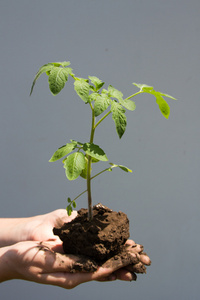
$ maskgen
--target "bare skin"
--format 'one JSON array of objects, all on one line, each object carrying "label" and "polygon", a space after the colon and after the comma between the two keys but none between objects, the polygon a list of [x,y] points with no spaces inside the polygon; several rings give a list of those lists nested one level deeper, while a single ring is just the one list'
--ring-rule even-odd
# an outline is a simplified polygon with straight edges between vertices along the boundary
[{"label": "bare skin", "polygon": [[68,216],[65,209],[59,209],[52,212],[43,215],[39,215],[31,217],[25,218],[0,218],[0,229],[4,229],[0,231],[0,247],[11,245],[18,242],[30,240],[38,241],[57,240],[57,242],[61,244],[61,242],[59,238],[53,234],[52,228],[56,226],[60,226],[65,222],[69,222],[76,217],[77,213],[75,210],[70,217]]},{"label": "bare skin", "polygon": [[[69,221],[77,215],[75,211],[71,217],[67,216],[66,211],[61,209],[44,215],[29,218],[15,219],[0,219],[0,240],[1,244],[0,253],[0,282],[13,279],[20,279],[37,282],[37,283],[54,285],[69,289],[73,288],[82,283],[94,280],[101,281],[110,281],[118,279],[128,281],[135,280],[135,270],[132,265],[128,266],[120,265],[114,268],[103,266],[99,267],[96,272],[79,272],[71,273],[73,267],[79,260],[78,256],[63,254],[61,242],[58,237],[54,236],[52,232],[52,227],[57,226]],[[138,259],[138,263],[150,265],[150,260],[148,256],[142,253],[143,248],[131,240],[127,242],[131,254]],[[3,233],[3,229],[6,228],[6,223],[10,224],[8,233]]]}]

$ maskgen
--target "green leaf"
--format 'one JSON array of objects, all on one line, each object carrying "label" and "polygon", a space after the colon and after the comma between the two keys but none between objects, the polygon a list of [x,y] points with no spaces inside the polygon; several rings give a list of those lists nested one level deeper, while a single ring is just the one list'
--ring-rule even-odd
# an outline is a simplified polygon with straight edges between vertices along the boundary
[{"label": "green leaf", "polygon": [[105,94],[101,95],[99,95],[96,99],[94,105],[94,111],[95,117],[99,116],[102,113],[107,109],[110,104],[110,98]]},{"label": "green leaf", "polygon": [[134,111],[136,108],[135,102],[134,102],[131,100],[123,100],[119,102],[121,103],[122,107],[123,106],[127,109],[131,111]]},{"label": "green leaf", "polygon": [[120,104],[114,101],[111,104],[112,117],[115,123],[117,133],[120,139],[123,135],[126,129],[127,121],[126,122],[125,110]]},{"label": "green leaf", "polygon": [[[31,95],[37,79],[44,73],[45,73],[49,76],[51,73],[52,69],[62,66],[63,68],[69,66],[70,64],[70,62],[69,61],[65,61],[63,62],[55,62],[49,63],[44,65],[40,68],[35,76],[31,89],[30,95]],[[68,74],[71,74],[72,70],[71,68],[64,68],[67,70]]]},{"label": "green leaf", "polygon": [[84,150],[86,154],[92,157],[101,161],[108,161],[108,159],[105,153],[98,145],[91,143],[85,143],[83,146],[83,150]]},{"label": "green leaf", "polygon": [[70,216],[73,210],[71,204],[69,204],[66,208],[68,216]]},{"label": "green leaf", "polygon": [[69,196],[67,200],[69,204],[70,202],[71,204],[71,198]]},{"label": "green leaf", "polygon": [[76,208],[76,202],[74,201],[72,201],[72,204],[73,208]]},{"label": "green leaf", "polygon": [[74,143],[79,144],[77,145],[83,146],[83,143],[79,142],[80,141],[76,141],[72,139],[71,138],[71,142]]},{"label": "green leaf", "polygon": [[107,96],[108,92],[106,89],[102,89],[101,94],[101,95],[106,94]]},{"label": "green leaf", "polygon": [[99,159],[97,159],[93,157],[92,158],[92,163],[96,163],[99,162]]},{"label": "green leaf", "polygon": [[119,165],[118,167],[123,170],[123,171],[132,173],[132,170],[122,165]]},{"label": "green leaf", "polygon": [[78,178],[82,171],[85,167],[85,157],[83,153],[79,152],[75,152],[75,153],[70,154],[64,162],[64,166],[66,175],[69,180],[74,180],[77,178]]},{"label": "green leaf", "polygon": [[30,95],[32,94],[33,90],[34,87],[37,80],[43,73],[48,73],[53,67],[54,69],[54,65],[53,63],[50,63],[43,65],[38,71],[35,76],[32,84]]},{"label": "green leaf", "polygon": [[153,87],[145,84],[141,84],[133,83],[133,85],[137,86],[140,90],[141,91],[146,92],[150,92],[154,90]]},{"label": "green leaf", "polygon": [[90,80],[93,85],[94,83],[94,85],[97,91],[98,90],[104,85],[104,82],[103,82],[98,78],[95,76],[88,76],[88,77]]},{"label": "green leaf", "polygon": [[82,171],[80,175],[82,178],[87,179],[87,175],[88,161],[87,157],[85,157],[85,167]]},{"label": "green leaf", "polygon": [[117,100],[121,101],[123,100],[123,96],[122,92],[121,92],[113,87],[114,86],[109,85],[108,88],[108,96],[114,98],[119,99]]},{"label": "green leaf", "polygon": [[123,170],[123,171],[132,173],[132,170],[126,167],[127,166],[112,164],[114,163],[110,163],[110,164],[112,167],[110,168],[118,167]]},{"label": "green leaf", "polygon": [[49,76],[49,85],[50,91],[51,91],[53,95],[57,95],[64,87],[66,82],[67,82],[69,74],[71,73],[72,69],[70,68],[55,67],[51,69]]},{"label": "green leaf", "polygon": [[86,80],[82,78],[76,78],[74,84],[74,88],[79,97],[85,102],[87,103],[89,99],[89,96],[90,86]]},{"label": "green leaf", "polygon": [[164,96],[174,100],[178,100],[177,99],[167,94],[162,93],[154,90],[155,89],[151,86],[149,86],[145,84],[142,84],[132,83],[136,86],[143,92],[149,93],[154,95],[159,94],[162,96]]},{"label": "green leaf", "polygon": [[70,65],[70,62],[68,61],[65,61],[61,62],[56,62],[52,63],[54,66],[59,67],[59,66],[66,67]]},{"label": "green leaf", "polygon": [[132,83],[135,85],[139,88],[140,88],[140,91],[148,93],[154,95],[156,99],[156,101],[159,107],[161,112],[167,120],[170,114],[170,108],[168,104],[163,98],[163,96],[171,99],[175,100],[177,99],[167,94],[162,93],[158,91],[155,91],[153,87],[152,86],[148,86],[144,84],[140,84]]},{"label": "green leaf", "polygon": [[67,143],[67,144],[59,148],[53,155],[49,161],[49,162],[53,162],[58,160],[63,157],[67,155],[75,149],[77,145],[77,142],[75,141],[70,142],[72,143]]},{"label": "green leaf", "polygon": [[94,92],[90,94],[89,97],[88,102],[90,102],[90,103],[94,101],[96,101],[96,99],[100,96],[99,93],[95,92]]},{"label": "green leaf", "polygon": [[170,114],[170,108],[167,102],[158,94],[157,96],[156,94],[156,101],[159,107],[161,112],[164,116],[164,117],[168,119],[168,118]]},{"label": "green leaf", "polygon": [[178,100],[177,99],[167,94],[161,93],[159,94],[162,96],[164,96],[174,100]]}]

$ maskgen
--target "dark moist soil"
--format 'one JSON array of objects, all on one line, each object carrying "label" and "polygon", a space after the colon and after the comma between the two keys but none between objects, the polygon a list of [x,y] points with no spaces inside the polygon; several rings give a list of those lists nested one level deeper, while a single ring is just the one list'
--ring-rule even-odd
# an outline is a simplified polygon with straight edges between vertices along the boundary
[{"label": "dark moist soil", "polygon": [[70,254],[81,255],[79,261],[73,266],[72,272],[84,270],[85,271],[93,271],[97,269],[97,267],[101,265],[119,268],[121,266],[138,263],[138,261],[134,261],[133,257],[126,251],[125,243],[129,237],[129,221],[126,214],[122,212],[116,212],[100,204],[93,207],[93,217],[92,221],[88,221],[88,210],[83,208],[79,210],[76,218],[69,223],[65,223],[61,228],[53,228],[54,235],[58,235],[63,242],[63,249],[66,254]]}]

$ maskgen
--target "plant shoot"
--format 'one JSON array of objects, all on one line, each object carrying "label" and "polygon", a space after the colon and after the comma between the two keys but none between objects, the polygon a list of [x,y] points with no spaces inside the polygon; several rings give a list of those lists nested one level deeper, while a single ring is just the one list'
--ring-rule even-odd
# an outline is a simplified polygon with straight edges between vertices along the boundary
[{"label": "plant shoot", "polygon": [[[113,168],[118,168],[126,172],[132,172],[130,169],[122,165],[120,165],[109,162],[107,156],[102,148],[94,143],[94,138],[97,127],[111,114],[115,125],[118,136],[121,139],[126,129],[127,123],[126,110],[134,111],[136,107],[135,102],[131,101],[137,95],[146,93],[154,96],[157,104],[163,116],[168,119],[170,112],[170,108],[164,97],[176,100],[173,96],[156,91],[151,85],[132,83],[140,90],[126,98],[125,99],[122,93],[111,85],[108,86],[107,89],[103,88],[104,84],[100,79],[95,76],[90,76],[86,79],[75,76],[69,62],[65,61],[45,64],[40,68],[35,76],[31,89],[30,96],[37,80],[44,72],[48,77],[49,89],[53,95],[57,95],[64,87],[70,76],[74,82],[74,90],[83,102],[88,105],[91,113],[91,131],[87,141],[76,141],[72,139],[66,144],[58,149],[52,156],[49,161],[52,162],[62,159],[64,169],[66,176],[70,181],[76,179],[80,176],[86,180],[86,190],[84,191],[72,200],[68,197],[67,211],[69,216],[76,205],[76,200],[82,195],[87,192],[88,198],[88,217],[91,222],[93,216],[92,207],[91,182],[94,178],[107,171],[112,171]],[[108,167],[100,172],[92,176],[92,164],[99,162],[108,162]]]}]

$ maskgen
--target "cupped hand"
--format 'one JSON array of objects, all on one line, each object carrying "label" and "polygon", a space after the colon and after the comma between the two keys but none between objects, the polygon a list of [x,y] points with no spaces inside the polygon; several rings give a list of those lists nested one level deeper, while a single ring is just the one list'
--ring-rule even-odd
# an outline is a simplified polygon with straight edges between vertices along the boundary
[{"label": "cupped hand", "polygon": [[[27,241],[25,242],[20,242],[11,246],[7,247],[5,252],[1,258],[4,263],[3,267],[5,275],[2,281],[12,279],[19,279],[31,281],[38,283],[54,285],[69,289],[73,288],[80,284],[90,281],[95,280],[103,281],[116,279],[116,275],[112,274],[117,270],[110,268],[100,267],[94,272],[71,272],[74,268],[75,265],[79,263],[80,257],[73,255],[67,255],[53,251],[58,247],[55,241],[43,242]],[[120,277],[120,270],[118,273],[118,280]],[[81,261],[83,262],[83,257],[81,257]]]},{"label": "cupped hand", "polygon": [[77,215],[77,212],[75,211],[72,212],[71,216],[67,216],[67,211],[64,209],[58,209],[56,210],[51,212],[43,215],[39,215],[31,218],[28,218],[25,227],[26,225],[27,236],[26,240],[38,241],[42,240],[40,241],[54,240],[58,242],[60,241],[59,237],[55,236],[53,233],[53,227],[60,227],[65,223],[67,223],[74,219]]},{"label": "cupped hand", "polygon": [[[132,256],[137,258],[137,263],[128,265],[119,265],[112,269],[106,268],[106,264],[103,268],[101,266],[98,271],[94,274],[101,277],[95,280],[99,281],[116,280],[116,279],[128,281],[135,280],[137,279],[136,273],[145,273],[146,271],[145,265],[149,266],[151,263],[151,261],[147,254],[143,252],[143,245],[137,244],[132,240],[128,240],[126,243],[128,251],[130,252]],[[35,240],[49,241],[51,240],[56,242],[56,247],[55,244],[53,249],[63,254],[62,243],[58,237],[53,234],[52,228],[62,226],[64,222],[69,222],[77,216],[77,212],[73,211],[71,216],[69,217],[65,209],[59,209],[52,212],[48,213],[44,215],[34,217],[35,219],[32,224],[30,222],[31,227],[31,231],[30,240],[37,241]],[[101,275],[105,273],[105,276]]]},{"label": "cupped hand", "polygon": [[[20,242],[4,248],[0,248],[5,252],[1,256],[1,264],[3,272],[3,277],[0,281],[3,281],[13,279],[21,279],[43,284],[48,284],[58,286],[67,289],[73,288],[80,284],[91,281],[111,281],[116,279],[130,281],[135,279],[135,271],[127,266],[119,265],[114,267],[103,265],[93,272],[80,271],[74,272],[81,260],[81,264],[84,263],[84,256],[67,255],[62,253],[56,252],[59,247],[56,241],[41,242],[33,241],[26,241],[24,242]],[[140,255],[139,253],[141,253],[140,245],[135,244],[133,256],[141,255],[139,256],[139,260],[147,265],[150,264],[150,260],[146,254]],[[85,261],[88,265],[88,258],[85,258]]]},{"label": "cupped hand", "polygon": [[[115,257],[110,258],[110,259],[103,264],[102,267],[113,266],[111,267],[115,270],[112,274],[112,280],[116,280],[117,279],[126,281],[130,281],[134,280],[134,282],[137,278],[136,272],[137,273],[146,273],[146,266],[150,266],[151,265],[151,261],[148,255],[144,252],[143,253],[144,248],[141,244],[137,244],[132,240],[127,240],[126,245],[127,258],[125,258],[126,257],[126,253],[123,254],[122,259]],[[123,255],[124,256],[125,259],[123,259]],[[103,280],[103,277],[102,279],[99,280]]]}]

